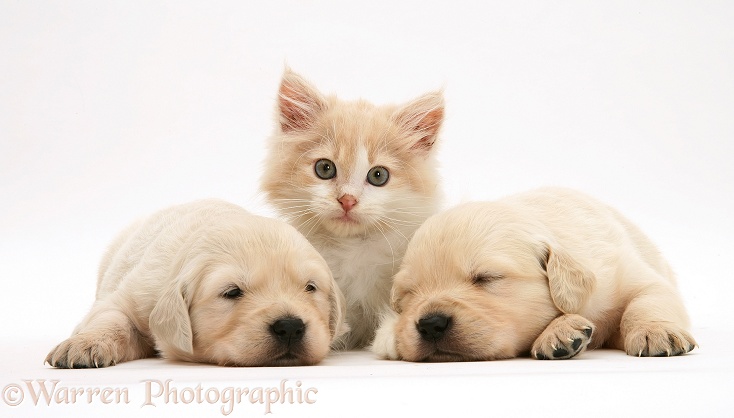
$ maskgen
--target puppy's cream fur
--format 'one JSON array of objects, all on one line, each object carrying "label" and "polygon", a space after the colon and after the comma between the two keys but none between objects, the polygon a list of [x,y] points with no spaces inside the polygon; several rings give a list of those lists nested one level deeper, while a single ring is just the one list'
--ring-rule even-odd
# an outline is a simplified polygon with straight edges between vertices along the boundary
[{"label": "puppy's cream fur", "polygon": [[391,296],[395,312],[384,317],[372,348],[380,357],[413,361],[453,361],[501,359],[527,355],[540,359],[571,358],[587,348],[606,346],[620,349],[633,356],[666,356],[684,354],[697,344],[688,331],[688,319],[670,267],[647,237],[614,209],[578,192],[562,189],[542,189],[492,202],[464,204],[432,217],[417,231],[408,248],[400,270],[395,277]]},{"label": "puppy's cream fur", "polygon": [[[343,299],[324,260],[302,235],[286,223],[253,215],[235,205],[216,200],[205,200],[173,207],[159,212],[127,228],[112,244],[101,262],[95,303],[88,314],[76,328],[71,337],[52,350],[45,360],[54,367],[68,368],[105,367],[125,361],[153,356],[157,353],[169,359],[237,366],[288,365],[315,364],[325,357],[334,338],[345,331]],[[301,319],[302,329],[292,326],[283,328],[288,319]]]}]

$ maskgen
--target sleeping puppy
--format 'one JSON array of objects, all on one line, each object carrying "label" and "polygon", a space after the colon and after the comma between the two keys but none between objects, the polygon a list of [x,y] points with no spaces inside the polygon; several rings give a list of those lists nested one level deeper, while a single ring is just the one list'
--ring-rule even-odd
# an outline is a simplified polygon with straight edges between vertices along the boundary
[{"label": "sleeping puppy", "polygon": [[83,368],[111,366],[121,362],[159,355],[169,359],[216,364],[226,366],[282,366],[315,364],[325,357],[333,340],[346,330],[343,296],[335,284],[327,264],[307,240],[292,227],[282,222],[250,214],[238,206],[217,200],[205,200],[173,207],[159,212],[129,227],[112,243],[100,266],[95,303],[71,336],[48,353],[46,362],[58,368]]},{"label": "sleeping puppy", "polygon": [[581,193],[562,189],[542,189],[489,203],[467,203],[432,217],[419,229],[410,243],[400,270],[393,279],[392,304],[395,313],[384,318],[372,348],[379,357],[412,361],[466,361],[503,359],[526,355],[539,359],[564,359],[573,357],[587,348],[608,347],[620,349],[633,356],[672,356],[689,352],[697,344],[688,331],[688,319],[670,267],[643,233],[613,209]]}]

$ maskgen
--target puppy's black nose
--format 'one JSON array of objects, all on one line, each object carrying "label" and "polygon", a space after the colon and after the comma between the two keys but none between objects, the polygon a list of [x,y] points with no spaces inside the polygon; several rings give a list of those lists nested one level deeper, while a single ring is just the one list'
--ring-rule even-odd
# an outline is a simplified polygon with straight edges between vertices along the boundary
[{"label": "puppy's black nose", "polygon": [[442,338],[451,323],[451,318],[441,314],[431,314],[420,319],[416,325],[417,329],[424,340],[431,341],[436,341]]},{"label": "puppy's black nose", "polygon": [[305,323],[299,318],[284,318],[276,321],[271,325],[271,331],[280,342],[287,344],[294,343],[300,341],[303,337],[305,329]]}]

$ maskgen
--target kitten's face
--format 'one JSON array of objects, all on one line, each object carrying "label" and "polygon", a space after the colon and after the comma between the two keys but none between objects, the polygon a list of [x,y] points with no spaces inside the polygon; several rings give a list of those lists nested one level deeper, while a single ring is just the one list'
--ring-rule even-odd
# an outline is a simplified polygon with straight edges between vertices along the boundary
[{"label": "kitten's face", "polygon": [[273,138],[263,180],[263,188],[276,208],[306,235],[322,232],[341,237],[363,235],[374,232],[383,233],[407,227],[414,229],[433,212],[437,193],[436,171],[432,151],[443,116],[443,102],[440,94],[426,95],[402,107],[385,106],[378,107],[363,101],[343,102],[334,97],[324,97],[297,75],[287,70],[281,85],[278,110],[279,125]]}]

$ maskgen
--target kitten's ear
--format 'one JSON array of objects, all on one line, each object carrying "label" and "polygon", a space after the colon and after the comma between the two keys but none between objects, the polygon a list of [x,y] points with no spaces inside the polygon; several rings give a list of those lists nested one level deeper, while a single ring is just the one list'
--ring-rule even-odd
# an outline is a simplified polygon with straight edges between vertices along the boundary
[{"label": "kitten's ear", "polygon": [[409,148],[410,150],[425,154],[429,153],[437,139],[440,128],[444,118],[444,100],[442,91],[436,91],[424,95],[408,103],[397,110],[394,115],[394,119],[407,135],[406,138],[410,139]]},{"label": "kitten's ear", "polygon": [[327,108],[327,103],[323,95],[302,77],[288,68],[285,69],[279,89],[278,102],[278,114],[279,124],[282,132],[286,133],[294,131],[301,131],[310,128],[318,115],[322,111]]}]

